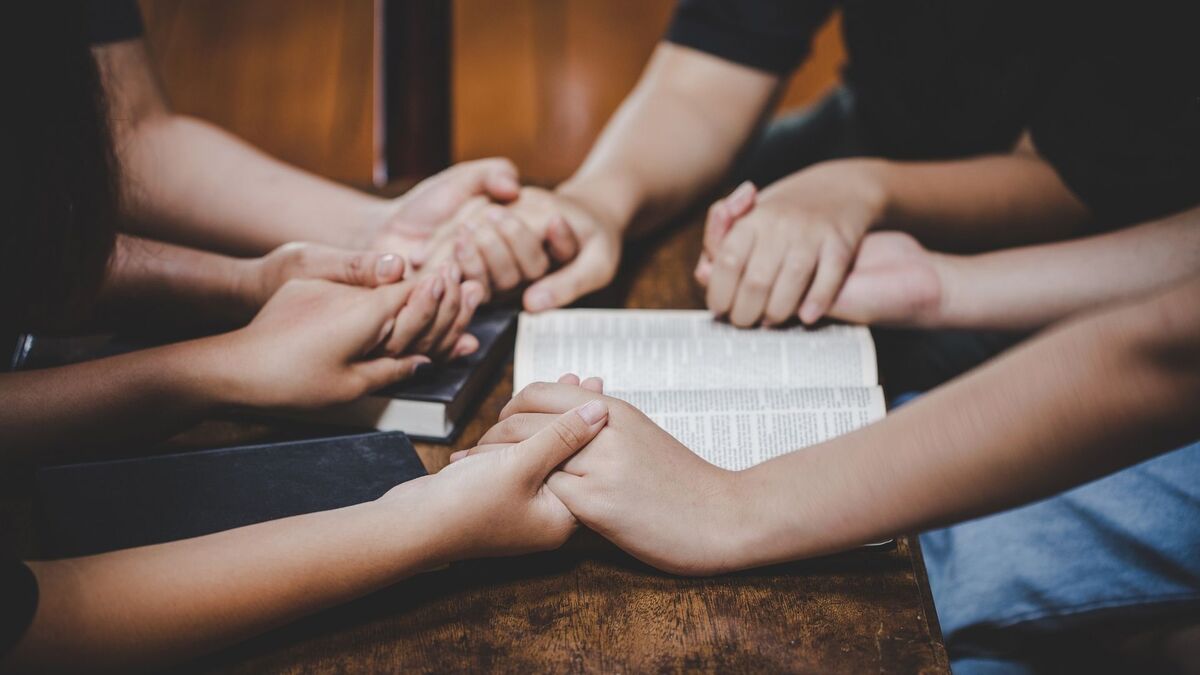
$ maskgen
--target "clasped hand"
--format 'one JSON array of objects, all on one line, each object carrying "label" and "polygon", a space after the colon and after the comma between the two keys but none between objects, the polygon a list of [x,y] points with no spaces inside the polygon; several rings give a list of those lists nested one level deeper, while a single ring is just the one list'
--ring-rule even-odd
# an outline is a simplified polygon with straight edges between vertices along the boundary
[{"label": "clasped hand", "polygon": [[[499,422],[485,433],[476,447],[451,455],[452,463],[445,471],[476,471],[527,453],[533,438],[559,445],[560,451],[523,480],[545,482],[538,499],[552,499],[573,522],[584,524],[641,560],[664,571],[686,575],[716,574],[745,566],[740,531],[748,501],[740,496],[739,474],[716,467],[691,452],[632,405],[602,394],[602,383],[594,378],[581,382],[575,375],[566,375],[557,383],[533,383],[511,400],[501,412]],[[569,411],[586,409],[597,405],[606,412],[606,423],[588,436],[563,435],[556,428]],[[493,518],[504,518],[507,507],[521,513],[523,508],[505,506]],[[502,479],[496,477],[481,489],[492,490]],[[562,540],[551,540],[544,548],[559,546]],[[520,518],[513,518],[507,527],[520,526]],[[466,500],[474,491],[463,491]]]}]

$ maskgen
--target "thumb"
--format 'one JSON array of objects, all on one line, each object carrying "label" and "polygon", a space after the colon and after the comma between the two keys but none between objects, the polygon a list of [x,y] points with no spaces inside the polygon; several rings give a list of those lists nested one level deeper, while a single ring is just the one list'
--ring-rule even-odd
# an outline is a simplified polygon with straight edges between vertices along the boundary
[{"label": "thumb", "polygon": [[400,358],[382,357],[357,363],[353,367],[364,379],[367,384],[367,392],[373,392],[410,377],[414,374],[419,365],[432,362],[429,357],[422,355],[413,355]]},{"label": "thumb", "polygon": [[405,261],[401,256],[391,253],[378,253],[347,251],[331,249],[317,261],[309,271],[311,276],[350,285],[372,288],[381,285],[394,283],[401,280],[405,274]]},{"label": "thumb", "polygon": [[517,445],[515,451],[530,473],[529,478],[540,485],[551,472],[590,442],[608,422],[608,410],[604,400],[594,399],[562,414],[552,423]]},{"label": "thumb", "polygon": [[482,193],[488,196],[504,202],[515,200],[519,196],[520,190],[517,167],[508,158],[494,157],[475,161],[462,165],[464,177],[470,193],[475,194]]},{"label": "thumb", "polygon": [[569,304],[583,295],[601,288],[607,284],[610,279],[603,262],[597,257],[604,254],[595,249],[585,249],[582,254],[570,263],[533,284],[524,292],[524,307],[531,312],[538,312]]}]

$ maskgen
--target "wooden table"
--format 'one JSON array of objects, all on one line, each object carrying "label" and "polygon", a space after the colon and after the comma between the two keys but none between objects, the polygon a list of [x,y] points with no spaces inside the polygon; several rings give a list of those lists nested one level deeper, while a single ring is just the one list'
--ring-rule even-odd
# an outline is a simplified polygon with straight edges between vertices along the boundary
[{"label": "wooden table", "polygon": [[[706,579],[675,578],[646,567],[593,534],[583,531],[559,551],[534,556],[467,562],[408,580],[357,602],[323,613],[190,665],[197,672],[263,673],[445,671],[575,672],[723,671],[852,673],[871,672],[933,673],[950,672],[916,539],[902,536],[893,550],[860,552]],[[632,247],[617,285],[588,304],[652,308],[700,308],[702,300],[690,276],[700,243],[698,223]],[[511,366],[490,392],[454,447],[418,443],[418,451],[431,472],[443,467],[451,450],[472,446],[496,418],[512,389]],[[213,446],[214,438],[244,440],[269,432],[244,426],[216,426],[217,431],[191,433],[187,445]],[[22,505],[6,501],[22,523]]]}]

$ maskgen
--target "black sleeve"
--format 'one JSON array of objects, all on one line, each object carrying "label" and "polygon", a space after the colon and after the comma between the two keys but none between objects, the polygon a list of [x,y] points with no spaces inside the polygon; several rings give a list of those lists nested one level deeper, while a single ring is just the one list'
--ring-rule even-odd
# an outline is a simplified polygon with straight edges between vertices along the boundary
[{"label": "black sleeve", "polygon": [[1170,26],[1190,26],[1184,16],[1164,17],[1155,11],[1153,23],[1144,25],[1128,11],[1110,17],[1094,16],[1065,44],[1069,49],[1029,124],[1034,144],[1076,196],[1087,205],[1100,225],[1114,227],[1157,218],[1200,204],[1200,62],[1182,46],[1194,43],[1185,36],[1169,36]]},{"label": "black sleeve", "polygon": [[117,42],[141,37],[144,31],[140,10],[135,0],[87,0],[87,9],[91,42],[95,45]]},{"label": "black sleeve", "polygon": [[36,579],[27,566],[17,561],[5,559],[0,561],[0,601],[0,657],[8,653],[19,640],[32,621],[38,602],[38,589]]},{"label": "black sleeve", "polygon": [[829,16],[834,0],[681,0],[665,37],[668,41],[705,52],[724,59],[771,73],[788,74],[808,55],[813,35]]}]

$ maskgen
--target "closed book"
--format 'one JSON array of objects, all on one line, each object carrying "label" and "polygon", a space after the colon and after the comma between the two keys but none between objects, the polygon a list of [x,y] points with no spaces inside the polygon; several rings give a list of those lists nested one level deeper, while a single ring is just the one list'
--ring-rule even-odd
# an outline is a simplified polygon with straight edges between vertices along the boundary
[{"label": "closed book", "polygon": [[511,358],[516,329],[518,311],[505,308],[483,308],[478,311],[468,329],[480,342],[480,348],[470,356],[423,370],[412,378],[358,400],[310,412],[288,413],[287,417],[352,427],[366,427],[384,431],[401,430],[417,440],[450,443],[460,430],[474,403],[478,401],[495,374]]},{"label": "closed book", "polygon": [[409,439],[401,432],[372,432],[338,437],[236,447],[139,458],[48,467],[37,471],[35,489],[35,531],[40,554],[50,558],[72,557],[189,538],[279,518],[349,506],[377,499],[396,485],[427,474]]}]

